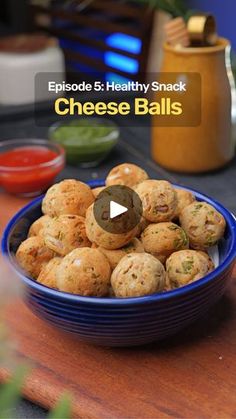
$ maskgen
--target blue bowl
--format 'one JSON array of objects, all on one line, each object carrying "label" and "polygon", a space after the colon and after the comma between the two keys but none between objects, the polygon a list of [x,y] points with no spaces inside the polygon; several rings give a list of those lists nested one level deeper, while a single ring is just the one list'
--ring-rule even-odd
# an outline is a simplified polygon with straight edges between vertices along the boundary
[{"label": "blue bowl", "polygon": [[[85,297],[54,290],[40,284],[25,275],[18,265],[15,259],[15,252],[21,241],[25,239],[30,225],[41,216],[41,206],[42,196],[36,199],[17,213],[9,223],[3,235],[2,246],[3,253],[8,259],[25,286],[25,300],[27,305],[35,314],[56,327],[75,335],[82,340],[94,344],[110,346],[126,346],[141,345],[166,338],[176,333],[205,314],[212,305],[217,302],[224,292],[227,282],[232,272],[236,255],[236,221],[230,212],[217,202],[191,189],[198,200],[205,201],[213,206],[225,217],[227,225],[224,237],[219,244],[219,256],[220,264],[215,270],[203,278],[186,286],[172,291],[141,297],[124,299]],[[104,185],[102,181],[94,181],[89,183],[93,187]]]}]

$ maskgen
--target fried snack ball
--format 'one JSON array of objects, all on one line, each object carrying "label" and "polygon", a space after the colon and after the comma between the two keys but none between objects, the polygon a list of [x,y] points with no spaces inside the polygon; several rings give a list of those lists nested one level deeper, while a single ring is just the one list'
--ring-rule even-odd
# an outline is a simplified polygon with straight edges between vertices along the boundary
[{"label": "fried snack ball", "polygon": [[200,257],[202,257],[206,260],[208,265],[209,271],[210,272],[215,269],[215,266],[213,261],[209,255],[208,253],[201,251],[196,251],[199,253]]},{"label": "fried snack ball", "polygon": [[136,185],[145,180],[149,178],[148,174],[141,168],[138,166],[134,164],[129,163],[125,163],[117,166],[112,169],[109,173],[106,179],[106,186],[119,185],[123,185],[127,186],[131,188]]},{"label": "fried snack ball", "polygon": [[176,194],[174,189],[171,184],[167,181],[159,180],[147,180],[136,186],[135,191],[139,196],[142,202],[143,210],[143,216],[151,222],[159,222],[170,221],[174,217],[177,204]]},{"label": "fried snack ball", "polygon": [[195,197],[191,192],[184,189],[178,189],[176,188],[175,190],[177,198],[177,205],[175,213],[176,218],[177,218],[181,215],[180,214],[185,207],[196,201]]},{"label": "fried snack ball", "polygon": [[86,248],[76,249],[64,257],[56,272],[57,283],[59,290],[85,296],[93,296],[100,297],[108,295],[110,287],[110,280],[111,270],[109,262],[103,254],[97,249]]},{"label": "fried snack ball", "polygon": [[105,189],[105,185],[104,187],[99,187],[92,189],[93,194],[95,198],[96,199],[101,192]]},{"label": "fried snack ball", "polygon": [[89,186],[82,182],[75,180],[65,180],[52,186],[47,192],[43,200],[42,205],[42,209],[43,213],[48,215],[52,217],[58,216],[63,214],[67,214],[85,216],[86,211],[89,206],[94,202],[94,196]]},{"label": "fried snack ball", "polygon": [[42,269],[37,279],[37,282],[41,283],[43,285],[48,286],[46,287],[57,289],[56,271],[62,260],[63,259],[59,257],[55,257],[49,261]]},{"label": "fried snack ball", "polygon": [[166,264],[167,279],[167,283],[169,283],[171,289],[180,287],[186,285],[203,277],[209,273],[213,268],[214,266],[208,255],[203,255],[199,252],[194,250],[181,250],[174,253],[167,259]]},{"label": "fried snack ball", "polygon": [[49,222],[44,229],[43,235],[45,243],[48,247],[59,255],[64,256],[69,253],[76,248],[86,247],[90,247],[91,243],[87,237],[85,229],[85,218],[80,216],[74,215],[61,215],[58,217],[52,218]]},{"label": "fried snack ball", "polygon": [[28,233],[28,238],[31,237],[38,236],[42,236],[43,234],[43,230],[47,224],[51,219],[48,215],[44,215],[35,221],[31,226]]},{"label": "fried snack ball", "polygon": [[[116,267],[119,262],[126,254],[133,253],[142,253],[144,252],[144,248],[141,242],[136,238],[134,238],[126,245],[119,249],[115,250],[111,250],[105,249],[101,247],[98,247],[98,251],[99,250],[105,255],[109,262],[112,269],[112,270]],[[93,244],[92,248],[97,246]]]},{"label": "fried snack ball", "polygon": [[188,249],[189,245],[189,241],[187,236],[185,232],[182,228],[175,224],[171,222],[161,222],[163,223],[151,224],[146,228],[142,234],[141,238],[145,251],[151,254],[164,263],[171,253],[178,251],[176,250]]},{"label": "fried snack ball", "polygon": [[44,265],[48,263],[55,255],[55,253],[45,245],[44,239],[38,236],[36,237],[31,237],[22,242],[19,247],[16,253],[16,258],[19,264],[31,277],[36,279],[39,275]]},{"label": "fried snack ball", "polygon": [[180,223],[182,227],[186,232],[189,238],[190,242],[190,247],[194,249],[203,250],[215,245],[218,241],[224,234],[226,223],[224,218],[214,207],[209,204],[205,202],[194,202],[188,206],[183,209],[180,216]]},{"label": "fried snack ball", "polygon": [[116,234],[105,231],[104,229],[100,227],[95,218],[93,209],[94,205],[92,204],[88,209],[86,213],[85,225],[86,229],[86,233],[89,240],[97,245],[109,250],[120,249],[131,241],[136,235],[137,231],[137,227],[135,227],[131,230],[125,233]]},{"label": "fried snack ball", "polygon": [[137,297],[155,293],[163,290],[165,285],[165,270],[161,262],[151,255],[146,253],[132,253],[123,257],[114,270],[111,276],[111,284],[116,297],[124,298],[129,297]]}]

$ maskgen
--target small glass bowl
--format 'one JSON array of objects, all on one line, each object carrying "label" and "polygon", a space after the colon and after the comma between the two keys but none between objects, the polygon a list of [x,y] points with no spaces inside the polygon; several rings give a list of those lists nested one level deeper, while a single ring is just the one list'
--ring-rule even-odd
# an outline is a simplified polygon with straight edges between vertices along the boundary
[{"label": "small glass bowl", "polygon": [[115,146],[117,144],[120,134],[120,129],[113,121],[103,118],[90,118],[83,117],[81,118],[73,119],[53,124],[49,129],[48,136],[50,140],[59,144],[65,148],[67,161],[69,164],[87,168],[96,166],[103,161]]},{"label": "small glass bowl", "polygon": [[10,152],[19,148],[25,149],[30,149],[45,148],[54,154],[49,161],[41,163],[25,166],[27,165],[21,165],[21,160],[17,161],[17,166],[0,165],[0,186],[7,192],[18,196],[31,197],[39,195],[49,188],[48,187],[52,185],[56,176],[62,171],[65,165],[65,153],[63,148],[59,145],[43,139],[19,139],[15,140],[7,140],[0,142],[0,154]]}]

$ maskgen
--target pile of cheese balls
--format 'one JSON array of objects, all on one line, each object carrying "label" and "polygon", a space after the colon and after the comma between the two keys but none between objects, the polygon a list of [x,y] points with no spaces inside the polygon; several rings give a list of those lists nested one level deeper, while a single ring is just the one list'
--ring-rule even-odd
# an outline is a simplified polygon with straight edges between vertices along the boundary
[{"label": "pile of cheese balls", "polygon": [[101,228],[95,219],[93,209],[95,199],[104,188],[93,189],[78,180],[65,180],[51,187],[47,192],[42,203],[42,211],[44,215],[32,224],[26,240],[20,244],[16,254],[17,262],[29,275],[43,285],[62,291],[85,296],[106,297],[136,297],[174,289],[186,285],[203,277],[214,269],[214,264],[206,251],[223,237],[225,226],[225,219],[215,208],[205,202],[196,201],[194,196],[187,190],[174,188],[169,182],[162,180],[151,180],[143,169],[133,164],[125,163],[112,169],[106,179],[106,186],[125,185],[134,189],[141,199],[143,207],[143,215],[139,225],[126,233],[118,234],[109,233]]}]

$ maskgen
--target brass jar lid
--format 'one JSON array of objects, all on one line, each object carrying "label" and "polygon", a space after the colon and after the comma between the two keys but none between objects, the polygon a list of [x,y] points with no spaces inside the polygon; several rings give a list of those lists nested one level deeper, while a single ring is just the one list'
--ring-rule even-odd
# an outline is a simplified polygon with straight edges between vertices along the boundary
[{"label": "brass jar lid", "polygon": [[214,46],[216,43],[218,38],[217,33],[216,22],[214,16],[207,14],[197,14],[190,17],[187,23],[187,27],[190,38],[193,45],[200,46]]}]

